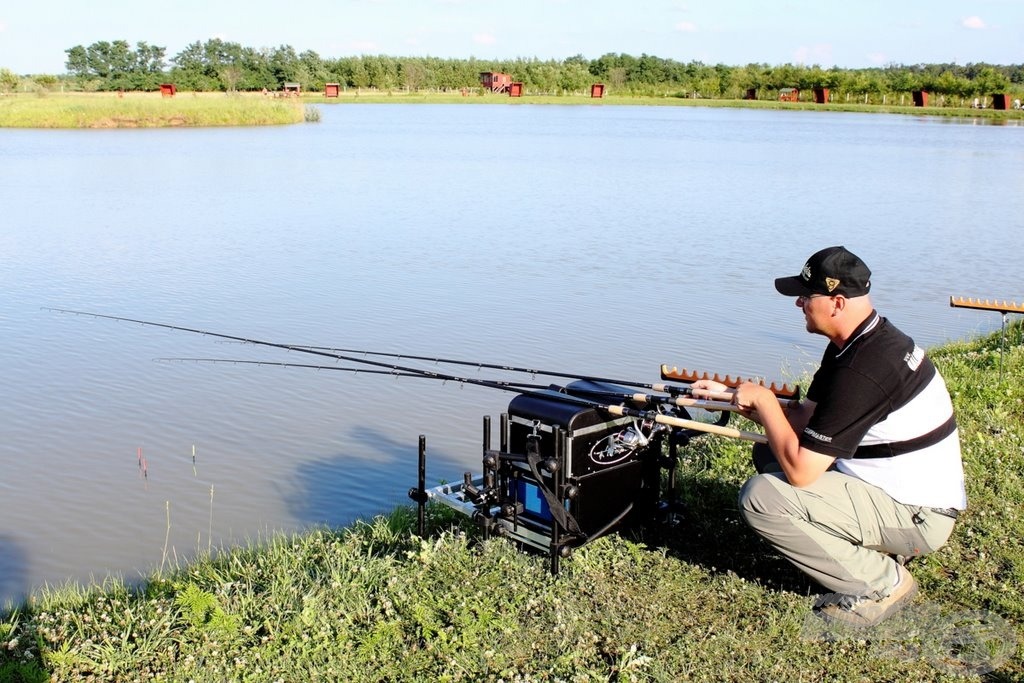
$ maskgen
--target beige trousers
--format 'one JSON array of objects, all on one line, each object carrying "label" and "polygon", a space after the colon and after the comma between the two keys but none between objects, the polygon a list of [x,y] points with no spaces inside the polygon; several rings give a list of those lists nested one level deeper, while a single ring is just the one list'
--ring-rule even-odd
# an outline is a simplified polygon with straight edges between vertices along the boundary
[{"label": "beige trousers", "polygon": [[879,488],[846,474],[830,469],[810,486],[799,488],[790,485],[780,472],[766,472],[755,476],[746,482],[739,495],[740,511],[747,523],[782,555],[829,591],[879,599],[889,594],[896,576],[893,556],[913,557],[932,552],[942,546],[951,534],[955,520],[926,508],[900,504]]}]

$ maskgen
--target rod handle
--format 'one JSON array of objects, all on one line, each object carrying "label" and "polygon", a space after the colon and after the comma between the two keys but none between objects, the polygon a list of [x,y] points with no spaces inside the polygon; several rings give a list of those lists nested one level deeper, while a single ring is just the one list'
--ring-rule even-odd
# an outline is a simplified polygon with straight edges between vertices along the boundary
[{"label": "rod handle", "polygon": [[[653,418],[655,422],[665,425],[698,431],[760,443],[768,443],[765,435],[723,426],[660,414],[654,414]],[[620,416],[636,414],[636,411],[632,411],[624,406],[616,406],[612,405],[604,407],[607,412]]]}]

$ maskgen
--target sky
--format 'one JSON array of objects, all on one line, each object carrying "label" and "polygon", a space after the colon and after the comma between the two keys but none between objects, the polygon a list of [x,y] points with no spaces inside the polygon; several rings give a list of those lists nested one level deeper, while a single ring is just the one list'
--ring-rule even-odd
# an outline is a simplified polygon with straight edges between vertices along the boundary
[{"label": "sky", "polygon": [[216,38],[254,48],[293,47],[298,53],[309,49],[326,58],[370,54],[376,55],[492,59],[536,58],[561,60],[578,54],[592,60],[608,53],[645,54],[681,61],[736,66],[750,63],[819,65],[823,67],[862,68],[892,64],[947,63],[1024,64],[1024,0],[292,0],[166,0],[161,3],[131,0],[0,0],[0,66],[19,74],[64,74],[67,48],[103,41],[126,40],[133,46],[140,41],[165,48],[168,61],[191,43]]}]

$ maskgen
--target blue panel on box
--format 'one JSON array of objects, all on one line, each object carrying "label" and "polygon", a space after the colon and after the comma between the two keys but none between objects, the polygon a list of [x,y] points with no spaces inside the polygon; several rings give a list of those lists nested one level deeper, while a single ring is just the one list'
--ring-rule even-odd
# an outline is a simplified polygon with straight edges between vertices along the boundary
[{"label": "blue panel on box", "polygon": [[517,499],[523,504],[525,513],[526,512],[546,520],[551,520],[550,509],[540,490],[535,484],[520,479],[516,481],[517,491]]}]

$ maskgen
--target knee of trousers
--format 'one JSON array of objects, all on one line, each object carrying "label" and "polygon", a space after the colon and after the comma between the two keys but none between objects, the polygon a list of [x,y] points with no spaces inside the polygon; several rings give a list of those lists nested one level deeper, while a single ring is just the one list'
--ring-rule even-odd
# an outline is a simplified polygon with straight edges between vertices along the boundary
[{"label": "knee of trousers", "polygon": [[778,475],[768,474],[758,474],[749,479],[740,490],[738,499],[739,509],[746,522],[752,527],[756,529],[770,519],[782,517],[791,517],[793,513],[789,502],[779,489],[779,485],[789,485],[779,479]]}]

